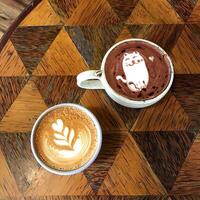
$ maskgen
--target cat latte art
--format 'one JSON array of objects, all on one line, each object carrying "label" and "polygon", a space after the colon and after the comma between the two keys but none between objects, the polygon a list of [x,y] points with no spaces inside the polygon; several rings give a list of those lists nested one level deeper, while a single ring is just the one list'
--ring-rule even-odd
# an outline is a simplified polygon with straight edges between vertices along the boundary
[{"label": "cat latte art", "polygon": [[37,128],[35,136],[35,147],[36,151],[40,158],[45,164],[54,169],[64,171],[78,169],[89,161],[95,153],[97,145],[97,131],[95,125],[93,121],[86,113],[81,110],[77,108],[72,106],[68,106],[55,109],[48,113],[40,122]]},{"label": "cat latte art", "polygon": [[119,75],[117,76],[116,77],[117,80],[121,80],[122,82],[127,84],[128,88],[132,91],[137,92],[141,91],[142,89],[147,87],[149,79],[149,76],[145,61],[144,59],[138,51],[134,51],[131,53],[124,53],[124,55],[122,63],[123,69],[126,79]]},{"label": "cat latte art", "polygon": [[168,85],[171,77],[171,73],[170,69],[171,63],[170,63],[168,55],[161,50],[158,46],[153,45],[148,42],[140,40],[142,41],[132,41],[124,42],[114,47],[107,57],[105,64],[105,72],[106,78],[109,84],[114,91],[123,96],[131,100],[145,100],[154,98],[162,93]]}]

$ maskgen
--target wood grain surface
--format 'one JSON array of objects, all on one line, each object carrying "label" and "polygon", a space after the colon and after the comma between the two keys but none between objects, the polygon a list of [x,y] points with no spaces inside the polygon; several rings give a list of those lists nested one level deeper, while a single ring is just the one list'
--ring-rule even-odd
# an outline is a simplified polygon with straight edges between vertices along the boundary
[{"label": "wood grain surface", "polygon": [[199,145],[200,139],[199,134],[198,134],[192,146],[185,162],[177,177],[177,180],[175,185],[173,186],[172,193],[177,194],[181,194],[183,190],[185,194],[198,194],[199,196],[199,184],[198,186],[199,178],[199,174],[200,172],[198,167],[197,167],[199,164],[199,157],[198,155],[200,151]]},{"label": "wood grain surface", "polygon": [[156,1],[158,0],[140,0],[134,9],[127,21],[128,24],[174,24],[178,24],[182,22],[182,20],[180,16],[175,11],[172,7],[168,1],[164,0]]},{"label": "wood grain surface", "polygon": [[0,65],[1,67],[0,71],[0,75],[6,77],[23,76],[28,75],[28,73],[21,60],[11,41],[9,40],[5,46],[4,47],[0,54]]},{"label": "wood grain surface", "polygon": [[32,127],[36,119],[37,119],[41,112],[48,108],[47,107],[44,102],[40,94],[33,81],[29,80],[25,86],[21,91],[5,115],[0,123],[0,131],[6,132],[10,132],[19,131],[24,132],[29,131]]},{"label": "wood grain surface", "polygon": [[[0,200],[142,200],[200,200],[200,74],[200,0],[103,0],[42,0],[22,21],[12,34],[0,53],[0,196]],[[171,56],[174,67],[175,75],[174,81],[169,93],[158,103],[150,107],[142,109],[133,109],[124,107],[112,101],[103,90],[85,90],[78,87],[76,83],[76,77],[80,72],[91,69],[99,69],[103,58],[108,49],[115,43],[132,37],[146,39],[158,44]],[[38,165],[31,152],[30,143],[30,135],[33,124],[42,111],[51,106],[67,102],[79,103],[91,110],[100,122],[103,134],[103,144],[99,155],[94,163],[86,170],[79,174],[71,176],[59,176],[51,174]],[[3,21],[10,23],[30,1],[0,0],[0,28]],[[4,13],[7,5],[14,5],[15,10],[8,10],[8,18]]]},{"label": "wood grain surface", "polygon": [[1,0],[0,3],[0,39],[3,35],[8,29],[14,21],[28,4],[31,3],[31,0],[16,0],[18,1],[12,0]]},{"label": "wood grain surface", "polygon": [[100,195],[157,195],[166,194],[165,190],[147,162],[147,161],[141,152],[133,139],[129,136],[128,136],[121,148],[113,165],[107,176],[104,181],[99,191]]},{"label": "wood grain surface", "polygon": [[[52,75],[75,75],[89,68],[82,58],[81,55],[72,41],[67,33],[62,29],[55,39],[51,46],[45,54],[40,63],[32,74],[42,76],[47,75],[50,73]],[[56,70],[55,69],[55,65],[56,67],[57,65]],[[68,47],[67,49],[64,47]]]},{"label": "wood grain surface", "polygon": [[161,182],[165,187],[167,191],[170,191],[174,183],[176,177],[187,155],[192,143],[195,136],[195,132],[174,132],[161,131],[157,132],[133,132],[132,134],[134,138],[140,147],[152,168],[158,177]]},{"label": "wood grain surface", "polygon": [[[41,27],[36,27],[18,28],[12,35],[11,40],[13,43],[26,68],[27,68],[27,71],[31,74],[43,56],[46,51],[54,40],[60,29],[60,26],[45,26],[43,27],[39,26]],[[32,37],[34,41],[31,40]]]},{"label": "wood grain surface", "polygon": [[60,19],[54,11],[50,5],[48,1],[49,0],[44,0],[33,10],[35,11],[31,13],[21,22],[20,26],[32,26],[53,25],[57,25],[61,23],[61,21]]}]

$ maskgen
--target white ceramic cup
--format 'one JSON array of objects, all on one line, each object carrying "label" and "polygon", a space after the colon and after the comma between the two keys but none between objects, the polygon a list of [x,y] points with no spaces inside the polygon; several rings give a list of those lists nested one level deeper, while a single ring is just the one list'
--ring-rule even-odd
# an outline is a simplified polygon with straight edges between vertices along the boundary
[{"label": "white ceramic cup", "polygon": [[[87,168],[94,162],[98,155],[100,151],[102,143],[102,131],[99,123],[97,119],[92,112],[85,108],[85,107],[75,104],[69,103],[65,103],[63,104],[59,104],[52,107],[43,112],[38,118],[35,123],[32,130],[31,135],[31,149],[34,156],[36,160],[43,168],[52,173],[59,175],[73,175],[81,172]],[[39,124],[46,115],[50,112],[58,108],[66,107],[70,107],[74,107],[82,111],[88,115],[90,117],[94,124],[96,128],[97,132],[97,145],[96,150],[91,159],[84,165],[77,169],[73,170],[63,171],[59,170],[49,167],[46,163],[41,160],[39,155],[37,153],[35,146],[35,135]]]},{"label": "white ceramic cup", "polygon": [[[105,55],[101,64],[101,69],[99,70],[91,70],[80,73],[77,77],[77,85],[82,88],[87,89],[104,89],[106,92],[113,100],[121,105],[128,107],[135,108],[141,108],[149,106],[153,104],[154,104],[160,100],[166,95],[170,88],[172,84],[174,77],[174,70],[172,62],[169,56],[168,55],[161,47],[154,43],[147,40],[141,39],[127,39],[115,44],[109,49]],[[144,42],[149,44],[159,49],[161,53],[165,54],[170,64],[170,80],[167,86],[163,91],[163,92],[154,98],[150,99],[142,100],[131,100],[121,95],[114,91],[108,83],[106,79],[105,72],[105,63],[108,56],[112,50],[120,44],[125,42],[129,42],[131,41]]]}]

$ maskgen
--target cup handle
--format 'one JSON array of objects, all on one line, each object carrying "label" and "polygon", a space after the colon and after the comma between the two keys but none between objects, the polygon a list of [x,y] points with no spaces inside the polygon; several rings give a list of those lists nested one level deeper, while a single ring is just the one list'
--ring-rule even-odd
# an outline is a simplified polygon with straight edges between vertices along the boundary
[{"label": "cup handle", "polygon": [[90,71],[86,71],[81,73],[77,76],[77,84],[80,88],[89,89],[104,89],[104,88],[101,81],[102,70],[88,70]]}]

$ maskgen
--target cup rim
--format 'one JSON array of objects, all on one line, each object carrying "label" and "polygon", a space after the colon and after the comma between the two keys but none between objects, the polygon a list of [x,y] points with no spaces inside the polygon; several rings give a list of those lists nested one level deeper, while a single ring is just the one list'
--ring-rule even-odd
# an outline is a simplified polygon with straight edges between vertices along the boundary
[{"label": "cup rim", "polygon": [[[140,38],[129,38],[131,39],[126,39],[115,44],[108,50],[104,56],[104,57],[101,64],[102,75],[101,80],[102,78],[102,83],[105,89],[108,88],[109,91],[113,93],[112,94],[121,101],[126,103],[127,104],[131,104],[142,105],[146,104],[150,105],[158,101],[163,97],[165,96],[165,95],[169,90],[170,89],[173,82],[174,76],[174,67],[171,59],[165,50],[158,45],[151,41]],[[167,86],[165,88],[161,93],[153,98],[149,99],[144,99],[132,100],[125,97],[121,95],[114,91],[110,85],[108,83],[105,73],[105,63],[108,56],[113,49],[119,45],[125,42],[129,42],[130,41],[140,41],[148,43],[157,48],[164,54],[165,54],[169,62],[170,66],[170,79]]]},{"label": "cup rim", "polygon": [[[37,119],[33,126],[31,133],[31,137],[30,139],[31,145],[31,149],[34,156],[36,160],[43,168],[52,173],[58,175],[72,175],[77,174],[81,172],[90,166],[96,159],[100,151],[102,144],[102,130],[100,125],[99,122],[96,117],[90,110],[86,108],[81,105],[72,103],[60,103],[62,104],[58,104],[47,109],[43,112],[40,115]],[[79,168],[77,169],[64,171],[56,169],[53,168],[49,166],[42,161],[36,151],[34,143],[34,137],[36,133],[37,128],[41,120],[50,112],[58,108],[62,108],[60,107],[74,107],[81,110],[87,114],[91,119],[95,125],[97,132],[97,146],[95,151],[92,157],[89,161]]]}]

